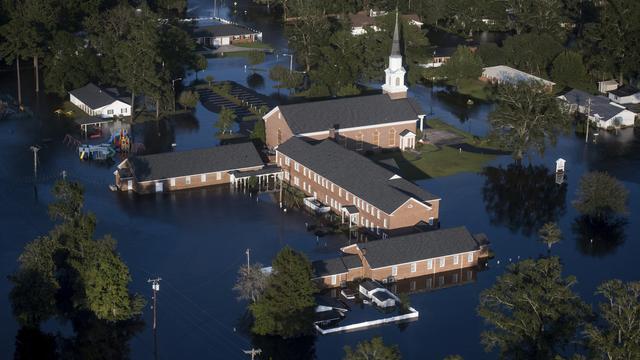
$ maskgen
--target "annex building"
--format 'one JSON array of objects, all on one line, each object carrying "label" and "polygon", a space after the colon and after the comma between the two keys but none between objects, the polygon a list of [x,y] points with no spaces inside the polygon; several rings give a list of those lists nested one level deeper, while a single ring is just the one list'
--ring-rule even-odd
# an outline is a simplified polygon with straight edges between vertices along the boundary
[{"label": "annex building", "polygon": [[313,144],[296,137],[292,137],[276,149],[276,163],[284,171],[284,178],[288,183],[327,205],[346,222],[384,237],[418,226],[429,227],[436,227],[438,223],[440,197],[432,194],[358,153],[347,149],[331,139],[327,139]]},{"label": "annex building", "polygon": [[314,281],[325,287],[339,287],[345,283],[360,279],[371,279],[385,283],[394,282],[405,279],[417,278],[440,273],[446,273],[456,270],[474,267],[478,265],[479,260],[488,256],[488,241],[484,234],[472,235],[465,226],[412,234],[367,242],[354,244],[341,248],[341,253],[339,257],[315,261],[311,264],[315,275]]},{"label": "annex building", "polygon": [[223,184],[234,184],[239,177],[248,178],[252,176],[275,176],[280,170],[274,172],[269,168],[265,168],[262,159],[252,142],[248,142],[187,151],[173,152],[130,157],[121,162],[114,173],[116,187],[122,191],[133,191],[141,194],[150,193],[155,193]]},{"label": "annex building", "polygon": [[405,83],[405,75],[400,48],[397,16],[388,68],[385,71],[385,82],[382,88],[384,94],[352,97],[277,106],[264,116],[267,147],[274,149],[292,137],[299,137],[314,140],[332,138],[347,148],[355,150],[373,150],[383,148],[398,148],[402,150],[414,148],[418,126],[422,129],[424,115],[418,104],[414,100],[407,97],[407,87]]}]

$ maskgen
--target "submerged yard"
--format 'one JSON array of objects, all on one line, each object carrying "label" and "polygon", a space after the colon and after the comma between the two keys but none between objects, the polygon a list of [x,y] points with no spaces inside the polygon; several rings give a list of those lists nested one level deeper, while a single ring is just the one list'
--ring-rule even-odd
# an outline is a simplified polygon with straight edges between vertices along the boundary
[{"label": "submerged yard", "polygon": [[430,178],[442,177],[464,172],[479,172],[485,167],[487,163],[493,160],[499,155],[503,154],[490,140],[474,136],[436,119],[430,119],[426,122],[430,129],[449,134],[452,141],[446,141],[422,144],[417,144],[415,151],[408,151],[402,152],[398,151],[378,153],[372,157],[376,160],[394,159],[398,165],[402,176],[408,179],[416,180]]}]

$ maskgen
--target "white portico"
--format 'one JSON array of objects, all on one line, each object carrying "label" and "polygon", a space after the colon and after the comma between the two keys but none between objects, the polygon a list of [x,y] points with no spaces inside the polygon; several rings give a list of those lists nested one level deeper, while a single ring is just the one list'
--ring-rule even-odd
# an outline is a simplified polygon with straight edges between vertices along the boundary
[{"label": "white portico", "polygon": [[388,94],[391,99],[407,98],[407,87],[405,84],[405,76],[406,72],[402,64],[402,56],[400,52],[399,30],[398,23],[398,14],[396,11],[396,20],[393,38],[391,53],[389,57],[389,65],[385,72],[385,83],[382,87],[383,93]]}]

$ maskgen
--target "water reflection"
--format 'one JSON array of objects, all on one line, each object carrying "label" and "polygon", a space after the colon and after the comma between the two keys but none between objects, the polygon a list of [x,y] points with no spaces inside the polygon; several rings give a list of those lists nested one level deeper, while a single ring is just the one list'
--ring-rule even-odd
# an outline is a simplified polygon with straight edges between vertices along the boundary
[{"label": "water reflection", "polygon": [[262,351],[260,358],[263,359],[274,359],[301,360],[316,359],[316,350],[315,346],[316,340],[316,336],[307,336],[290,339],[284,339],[280,337],[270,336],[254,336],[252,340],[253,347],[261,349]]},{"label": "water reflection", "polygon": [[398,281],[390,286],[390,290],[397,294],[405,293],[409,294],[422,293],[473,283],[477,280],[477,273],[483,269],[485,265],[481,264],[477,267],[473,267],[465,268],[432,274]]},{"label": "water reflection", "polygon": [[567,191],[566,182],[560,185],[556,184],[556,175],[545,166],[539,165],[524,166],[512,164],[505,167],[486,167],[482,173],[486,178],[482,190],[486,210],[493,225],[503,225],[509,228],[514,233],[520,232],[527,236],[536,232],[544,223],[557,221],[566,211],[565,199]]},{"label": "water reflection", "polygon": [[627,220],[622,218],[608,219],[597,219],[586,216],[581,216],[576,218],[572,225],[572,230],[576,238],[576,248],[583,254],[598,257],[602,257],[608,255],[613,254],[617,248],[624,243],[625,237],[625,227],[627,224]]}]

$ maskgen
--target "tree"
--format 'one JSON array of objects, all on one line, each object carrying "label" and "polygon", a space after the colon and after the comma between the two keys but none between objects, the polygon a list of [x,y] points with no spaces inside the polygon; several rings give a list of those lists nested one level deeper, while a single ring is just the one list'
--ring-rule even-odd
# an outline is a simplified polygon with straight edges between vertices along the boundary
[{"label": "tree", "polygon": [[346,360],[400,360],[401,356],[397,346],[389,346],[385,345],[381,337],[375,337],[368,341],[365,340],[358,343],[355,349],[353,349],[349,346],[344,346],[345,355],[343,359]]},{"label": "tree", "polygon": [[83,86],[91,81],[95,81],[100,79],[99,75],[101,72],[99,59],[94,49],[84,46],[83,40],[66,31],[59,31],[54,34],[49,46],[50,53],[43,60],[44,69],[43,73],[46,92],[57,94],[59,96],[66,96],[69,91]]},{"label": "tree", "polygon": [[541,241],[547,245],[549,253],[552,246],[557,243],[562,239],[562,233],[560,229],[557,224],[558,223],[553,222],[549,222],[544,224],[538,233]]},{"label": "tree", "polygon": [[591,91],[595,90],[595,86],[584,65],[582,59],[582,55],[573,51],[565,51],[557,56],[552,65],[551,78],[560,85],[580,89],[587,91]]},{"label": "tree", "polygon": [[598,305],[598,321],[593,324],[588,324],[586,330],[587,344],[593,359],[636,359],[640,352],[640,281],[624,283],[619,280],[610,280],[599,286],[596,294],[603,296],[606,300]]},{"label": "tree", "polygon": [[296,20],[289,22],[285,29],[285,33],[289,41],[289,46],[295,53],[297,61],[303,65],[305,71],[308,72],[318,64],[320,48],[325,45],[329,36],[329,23],[321,6],[321,2],[302,0],[287,0],[290,5],[291,12],[290,16],[296,17]]},{"label": "tree", "polygon": [[563,277],[560,261],[557,257],[534,260],[526,260],[510,265],[504,274],[499,277],[494,285],[481,293],[478,312],[492,328],[481,334],[482,342],[488,352],[497,347],[502,358],[550,359],[561,353],[563,348],[573,340],[578,329],[582,326],[590,312],[589,307],[570,288],[577,282],[573,276]]},{"label": "tree", "polygon": [[493,66],[504,65],[506,62],[504,50],[495,43],[485,43],[478,46],[477,54],[481,59],[484,66]]},{"label": "tree", "polygon": [[513,26],[518,34],[527,33],[538,34],[549,34],[563,41],[565,36],[565,31],[561,25],[568,21],[563,16],[563,0],[507,0],[506,8],[511,10],[511,15],[513,20]]},{"label": "tree", "polygon": [[108,235],[98,240],[93,239],[96,221],[94,215],[82,213],[83,190],[80,184],[60,181],[54,185],[53,193],[56,200],[50,205],[49,212],[53,220],[62,220],[46,236],[38,238],[28,244],[19,259],[20,267],[10,278],[14,285],[10,296],[14,313],[18,321],[24,326],[37,327],[42,322],[53,316],[61,316],[77,319],[88,314],[100,320],[113,322],[131,319],[139,315],[144,305],[144,301],[140,296],[129,293],[128,286],[131,281],[128,269],[117,253],[115,241]]},{"label": "tree", "polygon": [[498,105],[490,115],[491,131],[491,136],[496,139],[502,148],[513,152],[513,157],[519,162],[530,149],[535,149],[539,154],[543,154],[547,143],[555,144],[559,135],[567,131],[570,124],[570,119],[567,112],[561,107],[554,94],[550,93],[541,82],[519,82],[512,84],[503,84],[498,86],[496,98]]},{"label": "tree", "polygon": [[594,218],[602,220],[606,219],[613,215],[627,213],[626,204],[629,192],[620,181],[604,172],[591,172],[583,175],[580,181],[576,199],[573,204],[576,209],[582,214]]},{"label": "tree", "polygon": [[483,69],[482,59],[481,59],[468,47],[459,45],[449,61],[439,68],[441,75],[452,81],[458,86],[460,80],[467,79],[477,79],[482,75]]},{"label": "tree", "polygon": [[295,337],[311,333],[315,302],[314,295],[318,290],[311,279],[313,274],[309,260],[302,254],[286,246],[278,254],[272,264],[273,272],[269,279],[264,295],[256,302],[249,307],[255,319],[252,331],[259,335],[274,335],[286,338]]},{"label": "tree", "polygon": [[265,124],[263,119],[258,119],[251,134],[251,139],[259,140],[263,142],[263,143],[266,142],[266,133]]},{"label": "tree", "polygon": [[188,90],[184,90],[186,91],[182,91],[179,97],[178,101],[184,108],[188,109],[192,109],[196,107],[199,100],[199,93],[194,91]]},{"label": "tree", "polygon": [[527,33],[510,37],[505,40],[502,48],[508,64],[523,71],[537,75],[542,77],[546,77],[548,68],[559,53],[563,50],[563,45],[552,36],[545,34]]},{"label": "tree", "polygon": [[206,58],[202,55],[198,55],[196,58],[195,63],[195,69],[196,81],[198,78],[198,72],[201,71],[206,70],[208,66],[208,62]]},{"label": "tree", "polygon": [[291,72],[286,68],[280,65],[275,65],[270,69],[269,74],[269,78],[274,81],[280,83],[275,86],[278,88],[286,88],[291,90],[302,86],[303,79],[301,74],[296,72]]},{"label": "tree", "polygon": [[241,266],[238,272],[238,276],[235,284],[233,290],[238,293],[238,300],[250,300],[253,304],[261,297],[265,290],[267,283],[268,277],[269,276],[262,271],[262,264],[256,263],[248,267],[245,265]]},{"label": "tree", "polygon": [[215,127],[219,129],[222,134],[229,130],[233,124],[235,120],[236,116],[235,112],[233,110],[222,107],[222,109],[220,110],[217,122],[215,123]]},{"label": "tree", "polygon": [[264,52],[262,51],[257,50],[253,50],[249,52],[248,57],[248,61],[251,66],[255,66],[263,63],[266,57]]},{"label": "tree", "polygon": [[214,77],[211,75],[207,75],[205,78],[205,79],[207,82],[209,86],[210,89],[212,86],[213,80],[214,82]]}]

